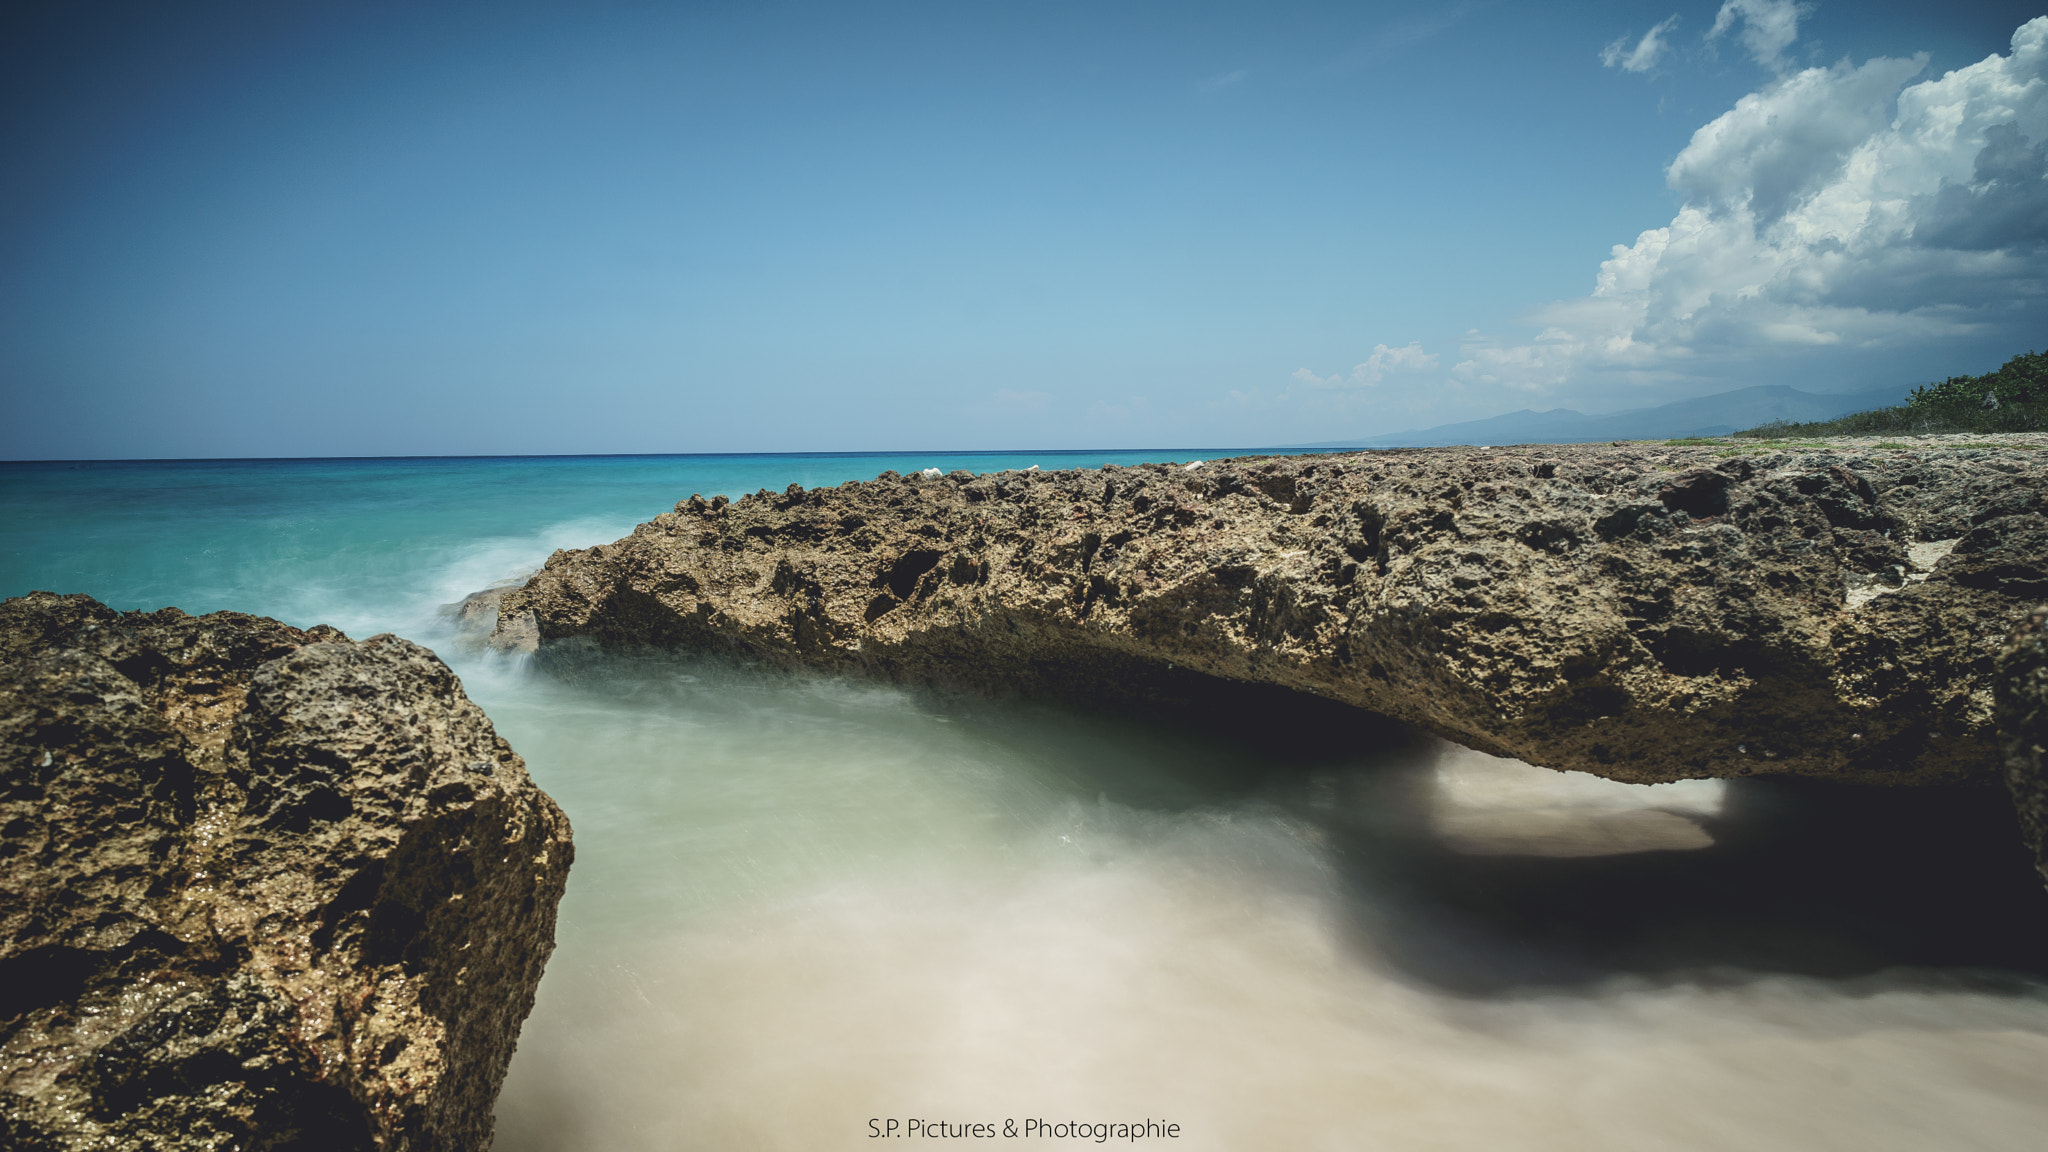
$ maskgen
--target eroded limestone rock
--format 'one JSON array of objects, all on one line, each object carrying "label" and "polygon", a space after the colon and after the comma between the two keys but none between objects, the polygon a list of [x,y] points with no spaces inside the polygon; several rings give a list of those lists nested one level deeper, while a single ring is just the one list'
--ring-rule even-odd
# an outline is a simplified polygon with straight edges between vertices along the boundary
[{"label": "eroded limestone rock", "polygon": [[438,657],[396,636],[353,642],[328,627],[305,631],[242,614],[116,613],[86,597],[37,593],[0,604],[0,1145],[17,1148],[482,1150],[490,1143],[493,1103],[547,958],[572,851],[568,823]]},{"label": "eroded limestone rock", "polygon": [[824,489],[688,500],[614,544],[557,553],[525,587],[502,594],[496,643],[525,650],[583,637],[605,645],[716,647],[781,663],[1007,691],[1165,697],[1190,675],[1263,683],[1325,696],[1427,728],[1478,750],[1634,782],[1792,772],[1858,782],[1925,783],[1992,776],[1998,763],[1990,692],[1993,655],[2011,621],[2048,591],[2047,471],[2034,438],[1915,447],[1801,447],[1751,451],[1649,444],[1401,451],[1046,472],[896,476]]},{"label": "eroded limestone rock", "polygon": [[2005,776],[2014,799],[2022,833],[2044,882],[2048,882],[2048,768],[2044,768],[2044,751],[2048,751],[2048,605],[2034,610],[2016,627],[2010,641],[1999,656],[1996,687],[1998,723],[2003,744]]}]

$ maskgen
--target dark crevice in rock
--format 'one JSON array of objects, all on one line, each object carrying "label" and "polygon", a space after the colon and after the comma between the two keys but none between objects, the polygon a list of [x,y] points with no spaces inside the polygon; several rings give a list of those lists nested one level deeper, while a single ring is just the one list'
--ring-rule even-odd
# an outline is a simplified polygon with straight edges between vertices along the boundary
[{"label": "dark crevice in rock", "polygon": [[49,945],[30,949],[0,959],[0,1022],[11,1022],[26,1014],[73,1001],[98,966],[94,954],[83,949]]},{"label": "dark crevice in rock", "polygon": [[1723,516],[1729,509],[1728,488],[1732,478],[1716,470],[1700,469],[1683,474],[1658,491],[1658,499],[1666,508],[1676,512],[1684,512],[1696,520]]},{"label": "dark crevice in rock", "polygon": [[920,579],[940,562],[943,553],[925,548],[906,553],[891,564],[877,581],[878,585],[885,585],[899,601],[909,601]]}]

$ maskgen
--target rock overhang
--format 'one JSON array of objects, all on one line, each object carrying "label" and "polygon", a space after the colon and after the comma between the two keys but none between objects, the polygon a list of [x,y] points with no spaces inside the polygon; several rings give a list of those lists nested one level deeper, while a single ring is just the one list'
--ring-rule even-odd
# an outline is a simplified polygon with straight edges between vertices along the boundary
[{"label": "rock overhang", "polygon": [[1545,765],[1636,781],[1790,773],[1869,784],[1990,779],[1997,769],[1988,688],[1993,639],[2030,605],[2047,562],[2038,436],[1901,449],[1851,444],[1764,447],[1631,445],[1416,450],[934,477],[918,475],[713,500],[693,496],[613,545],[558,553],[524,587],[504,593],[496,643],[525,648],[583,636],[603,644],[717,648],[777,663],[1003,691],[1116,693],[1123,681],[1164,668],[1313,694],[1417,725],[1467,745]]}]

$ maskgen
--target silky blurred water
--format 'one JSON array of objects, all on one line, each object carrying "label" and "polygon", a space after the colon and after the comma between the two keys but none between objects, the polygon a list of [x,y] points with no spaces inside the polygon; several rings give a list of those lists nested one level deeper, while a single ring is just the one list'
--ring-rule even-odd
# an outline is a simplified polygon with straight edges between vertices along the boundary
[{"label": "silky blurred water", "polygon": [[[507,1152],[859,1147],[888,1121],[1178,1123],[1177,1148],[2025,1149],[2048,1131],[2048,910],[1994,793],[1900,793],[1706,781],[1644,789],[1496,760],[1358,716],[1258,712],[1169,721],[764,672],[704,658],[570,654],[535,665],[463,651],[439,606],[535,567],[554,548],[610,541],[683,498],[910,471],[1130,463],[1164,454],[1079,456],[719,457],[0,465],[0,592],[85,591],[121,608],[239,609],[365,635],[392,630],[437,647],[575,823],[578,852],[554,956],[500,1102],[498,1148]],[[1092,1138],[994,1137],[997,1143],[1086,1145]]]}]

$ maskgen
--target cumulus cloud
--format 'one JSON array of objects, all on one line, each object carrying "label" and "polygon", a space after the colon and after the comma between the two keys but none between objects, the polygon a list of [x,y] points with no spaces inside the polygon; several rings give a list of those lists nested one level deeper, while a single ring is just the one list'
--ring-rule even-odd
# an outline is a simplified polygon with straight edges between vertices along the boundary
[{"label": "cumulus cloud", "polygon": [[1922,247],[1945,247],[1968,251],[1986,251],[2011,246],[2036,246],[2048,241],[2048,140],[2031,144],[2015,123],[1989,127],[1984,148],[1976,156],[1971,183],[1945,182],[1925,207],[1914,238]]},{"label": "cumulus cloud", "polygon": [[1604,66],[1621,68],[1630,72],[1644,72],[1654,66],[1668,48],[1668,42],[1663,38],[1678,23],[1679,17],[1674,14],[1653,27],[1631,47],[1629,34],[1625,34],[1606,46],[1601,53],[1601,60]]},{"label": "cumulus cloud", "polygon": [[1782,54],[1797,38],[1799,18],[1812,10],[1808,6],[1789,0],[1727,0],[1718,11],[1714,24],[1706,35],[1706,40],[1712,42],[1741,22],[1740,40],[1756,62],[1775,71],[1786,66]]},{"label": "cumulus cloud", "polygon": [[1378,384],[1390,374],[1420,372],[1434,370],[1440,362],[1436,354],[1425,353],[1419,342],[1412,342],[1399,348],[1378,343],[1368,358],[1354,368],[1348,377],[1337,373],[1323,378],[1305,367],[1293,373],[1293,378],[1313,388],[1324,389],[1338,389],[1370,387]]},{"label": "cumulus cloud", "polygon": [[1732,110],[1699,129],[1667,170],[1667,183],[1695,204],[1723,210],[1740,208],[1746,202],[1764,224],[1779,219],[1791,205],[1840,177],[1845,157],[1889,125],[1893,101],[1904,83],[1924,69],[1925,57],[1906,60],[1879,58],[1857,68],[1809,69],[1741,99]]},{"label": "cumulus cloud", "polygon": [[1940,337],[2009,332],[2022,341],[2048,314],[2048,16],[2021,26],[2006,53],[1917,83],[1925,58],[1808,69],[1777,79],[1698,131],[1666,172],[1684,204],[1670,223],[1613,248],[1588,296],[1539,311],[1540,335],[1529,343],[1508,345],[1468,336],[1452,373],[1463,380],[1541,391],[1599,374],[1635,383],[1709,374],[1777,353],[1820,348],[1896,349]]}]

